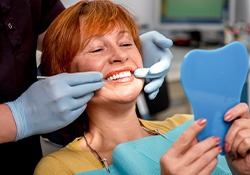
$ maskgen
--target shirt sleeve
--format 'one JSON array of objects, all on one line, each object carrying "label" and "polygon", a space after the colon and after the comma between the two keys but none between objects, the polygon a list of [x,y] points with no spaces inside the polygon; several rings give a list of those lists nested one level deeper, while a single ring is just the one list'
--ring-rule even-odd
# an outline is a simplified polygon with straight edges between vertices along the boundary
[{"label": "shirt sleeve", "polygon": [[64,165],[61,161],[56,158],[52,156],[44,156],[37,165],[34,172],[34,175],[47,175],[45,174],[54,175],[72,175],[72,171],[71,173]]},{"label": "shirt sleeve", "polygon": [[31,16],[33,23],[34,28],[38,35],[44,32],[55,18],[62,12],[65,8],[60,0],[32,0],[30,6],[32,16]]}]

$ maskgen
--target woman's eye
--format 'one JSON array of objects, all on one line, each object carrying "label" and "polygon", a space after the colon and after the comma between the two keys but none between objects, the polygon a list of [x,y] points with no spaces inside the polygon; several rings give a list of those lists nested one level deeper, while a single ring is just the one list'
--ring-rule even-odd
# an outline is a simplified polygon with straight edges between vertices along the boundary
[{"label": "woman's eye", "polygon": [[89,52],[93,53],[96,53],[102,51],[104,49],[99,48],[98,49],[94,49]]},{"label": "woman's eye", "polygon": [[130,43],[124,43],[120,45],[124,47],[132,46],[132,44]]}]

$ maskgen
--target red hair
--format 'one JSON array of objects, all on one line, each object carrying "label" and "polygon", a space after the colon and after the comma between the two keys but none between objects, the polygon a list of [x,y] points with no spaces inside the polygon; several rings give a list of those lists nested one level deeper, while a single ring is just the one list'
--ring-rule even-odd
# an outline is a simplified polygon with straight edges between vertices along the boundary
[{"label": "red hair", "polygon": [[64,72],[68,72],[72,61],[76,54],[85,47],[89,40],[94,36],[101,36],[107,33],[117,26],[126,28],[131,34],[135,43],[135,44],[141,54],[141,48],[138,27],[132,14],[122,6],[114,3],[108,0],[83,0],[70,7],[62,12],[52,23],[48,29],[45,36],[43,43],[43,47],[41,61],[41,69],[43,75],[53,75]]}]

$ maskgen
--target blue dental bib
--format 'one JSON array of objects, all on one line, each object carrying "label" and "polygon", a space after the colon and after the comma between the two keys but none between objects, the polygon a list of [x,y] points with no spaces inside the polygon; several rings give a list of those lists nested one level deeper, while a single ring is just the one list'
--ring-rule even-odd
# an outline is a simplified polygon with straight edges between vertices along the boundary
[{"label": "blue dental bib", "polygon": [[[146,137],[141,139],[129,142],[123,143],[117,146],[113,152],[112,156],[113,162],[109,167],[110,172],[109,174],[105,168],[98,170],[94,170],[86,172],[79,173],[76,175],[137,175],[160,175],[160,159],[165,153],[172,145],[177,139],[190,125],[194,120],[191,120],[187,122],[166,133],[167,139],[159,135],[155,136]],[[222,175],[231,174],[225,158],[224,156],[218,155],[218,164],[216,168],[211,175]]]}]

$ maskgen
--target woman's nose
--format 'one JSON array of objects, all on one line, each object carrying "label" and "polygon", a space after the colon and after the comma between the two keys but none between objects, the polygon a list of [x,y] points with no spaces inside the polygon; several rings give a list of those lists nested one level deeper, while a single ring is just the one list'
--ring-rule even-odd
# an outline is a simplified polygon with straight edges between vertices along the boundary
[{"label": "woman's nose", "polygon": [[125,50],[124,52],[122,49],[123,48],[117,47],[115,48],[113,48],[111,52],[112,52],[111,56],[112,55],[109,60],[111,64],[119,62],[122,63],[126,62],[128,59],[128,55]]}]

